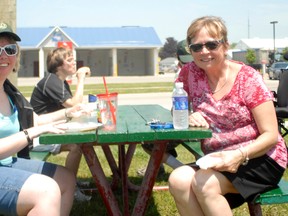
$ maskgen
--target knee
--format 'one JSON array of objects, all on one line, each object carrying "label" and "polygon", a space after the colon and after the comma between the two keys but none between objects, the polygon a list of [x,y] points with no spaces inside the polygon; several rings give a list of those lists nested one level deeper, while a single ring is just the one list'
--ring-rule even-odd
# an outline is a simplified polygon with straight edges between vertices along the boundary
[{"label": "knee", "polygon": [[48,205],[50,209],[51,207],[50,211],[55,212],[60,212],[61,206],[61,200],[62,196],[61,194],[61,190],[57,182],[50,178],[49,178],[43,182],[45,186],[40,189],[41,188],[38,188],[38,192],[39,192],[35,198],[38,197],[38,199],[36,199],[36,202],[34,208],[38,210],[44,214],[45,210],[47,211],[47,207]]},{"label": "knee", "polygon": [[170,175],[168,180],[170,193],[173,195],[180,193],[185,193],[185,191],[188,191],[191,186],[191,181],[195,172],[191,167],[187,166],[182,166],[178,168],[172,171],[172,172]]},{"label": "knee", "polygon": [[56,198],[61,199],[61,192],[59,186],[56,181],[53,180],[49,178],[50,181],[47,183],[47,187],[45,191],[43,192],[46,194],[48,190],[50,194],[53,198],[54,199]]},{"label": "knee", "polygon": [[211,192],[214,185],[213,186],[213,181],[211,177],[212,175],[211,171],[209,170],[203,170],[199,169],[195,174],[191,182],[191,184],[193,191],[196,195],[197,196],[202,196],[206,194]]},{"label": "knee", "polygon": [[61,202],[61,192],[59,186],[56,181],[53,180],[53,179],[43,175],[35,174],[31,176],[30,176],[22,187],[21,192],[19,196],[29,197],[32,202],[35,201],[35,205],[52,202],[52,203],[56,203]]}]

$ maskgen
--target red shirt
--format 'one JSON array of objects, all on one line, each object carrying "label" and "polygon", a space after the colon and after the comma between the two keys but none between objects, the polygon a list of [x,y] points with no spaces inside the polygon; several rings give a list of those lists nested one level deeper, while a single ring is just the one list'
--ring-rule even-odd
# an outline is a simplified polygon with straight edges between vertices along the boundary
[{"label": "red shirt", "polygon": [[[203,140],[201,144],[202,150],[205,154],[217,151],[241,148],[239,146],[253,145],[253,141],[260,135],[252,114],[251,110],[264,102],[273,100],[273,96],[265,84],[261,75],[254,69],[239,62],[242,66],[229,93],[219,100],[214,100],[205,72],[201,69],[193,62],[184,65],[176,81],[177,82],[184,82],[184,88],[188,94],[189,98],[192,102],[194,112],[200,112],[209,124],[212,131],[212,138]],[[281,166],[286,168],[287,160],[287,154],[285,141],[279,133],[278,138],[278,143],[267,152],[267,155],[273,159]]]}]

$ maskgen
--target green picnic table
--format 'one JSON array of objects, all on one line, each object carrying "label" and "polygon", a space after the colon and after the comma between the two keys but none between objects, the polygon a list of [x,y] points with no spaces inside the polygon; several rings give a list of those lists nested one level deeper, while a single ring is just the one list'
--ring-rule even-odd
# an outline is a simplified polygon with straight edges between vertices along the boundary
[{"label": "green picnic table", "polygon": [[[159,105],[126,105],[118,106],[117,115],[117,126],[115,131],[109,131],[101,127],[93,131],[68,133],[64,134],[45,134],[40,136],[40,144],[46,144],[59,143],[63,144],[76,143],[80,144],[85,158],[99,192],[102,197],[107,210],[108,214],[112,216],[125,215],[144,215],[155,181],[167,143],[172,140],[187,141],[191,140],[208,138],[212,135],[210,129],[198,128],[189,128],[184,130],[166,129],[151,129],[147,123],[153,119],[158,119],[163,122],[172,122],[172,117],[170,111]],[[145,175],[139,188],[132,185],[129,181],[127,173],[137,144],[141,144],[146,142],[155,143],[149,161]],[[104,173],[96,152],[93,146],[101,146],[104,152],[113,174],[112,188]],[[122,214],[112,189],[120,180],[122,185],[123,209]],[[131,214],[128,203],[128,189],[139,189],[136,201]],[[113,156],[109,146],[112,145],[118,145],[118,164]],[[127,144],[127,150],[124,149]]]}]

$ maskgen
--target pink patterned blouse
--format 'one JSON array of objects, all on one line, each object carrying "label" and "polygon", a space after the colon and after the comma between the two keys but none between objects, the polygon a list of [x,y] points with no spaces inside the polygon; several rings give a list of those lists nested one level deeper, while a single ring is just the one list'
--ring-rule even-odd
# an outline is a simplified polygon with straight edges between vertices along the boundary
[{"label": "pink patterned blouse", "polygon": [[[210,153],[214,151],[234,149],[247,145],[253,145],[253,141],[259,136],[259,132],[253,117],[251,110],[262,103],[274,99],[270,91],[265,84],[260,74],[254,69],[239,62],[242,66],[237,76],[231,91],[221,99],[216,101],[213,97],[205,72],[201,69],[193,62],[185,64],[175,82],[184,82],[184,89],[186,90],[193,105],[193,110],[201,113],[208,123],[212,132],[212,138],[203,140],[201,145],[202,151],[206,154]],[[286,168],[287,160],[287,154],[285,141],[279,133],[278,138],[278,143],[267,152],[267,155],[273,159],[281,166]]]}]

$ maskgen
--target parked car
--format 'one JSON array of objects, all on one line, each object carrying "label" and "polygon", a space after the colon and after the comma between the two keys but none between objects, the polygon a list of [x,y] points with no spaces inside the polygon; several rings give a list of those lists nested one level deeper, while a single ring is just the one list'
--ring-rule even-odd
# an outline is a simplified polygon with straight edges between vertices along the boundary
[{"label": "parked car", "polygon": [[167,57],[169,58],[166,58],[160,61],[159,66],[159,74],[169,73],[173,72],[171,73],[176,73],[178,69],[178,65],[177,67],[178,62],[177,58],[171,57]]},{"label": "parked car", "polygon": [[288,62],[274,62],[268,69],[269,79],[275,79],[279,80],[282,68],[283,69],[288,69]]}]

